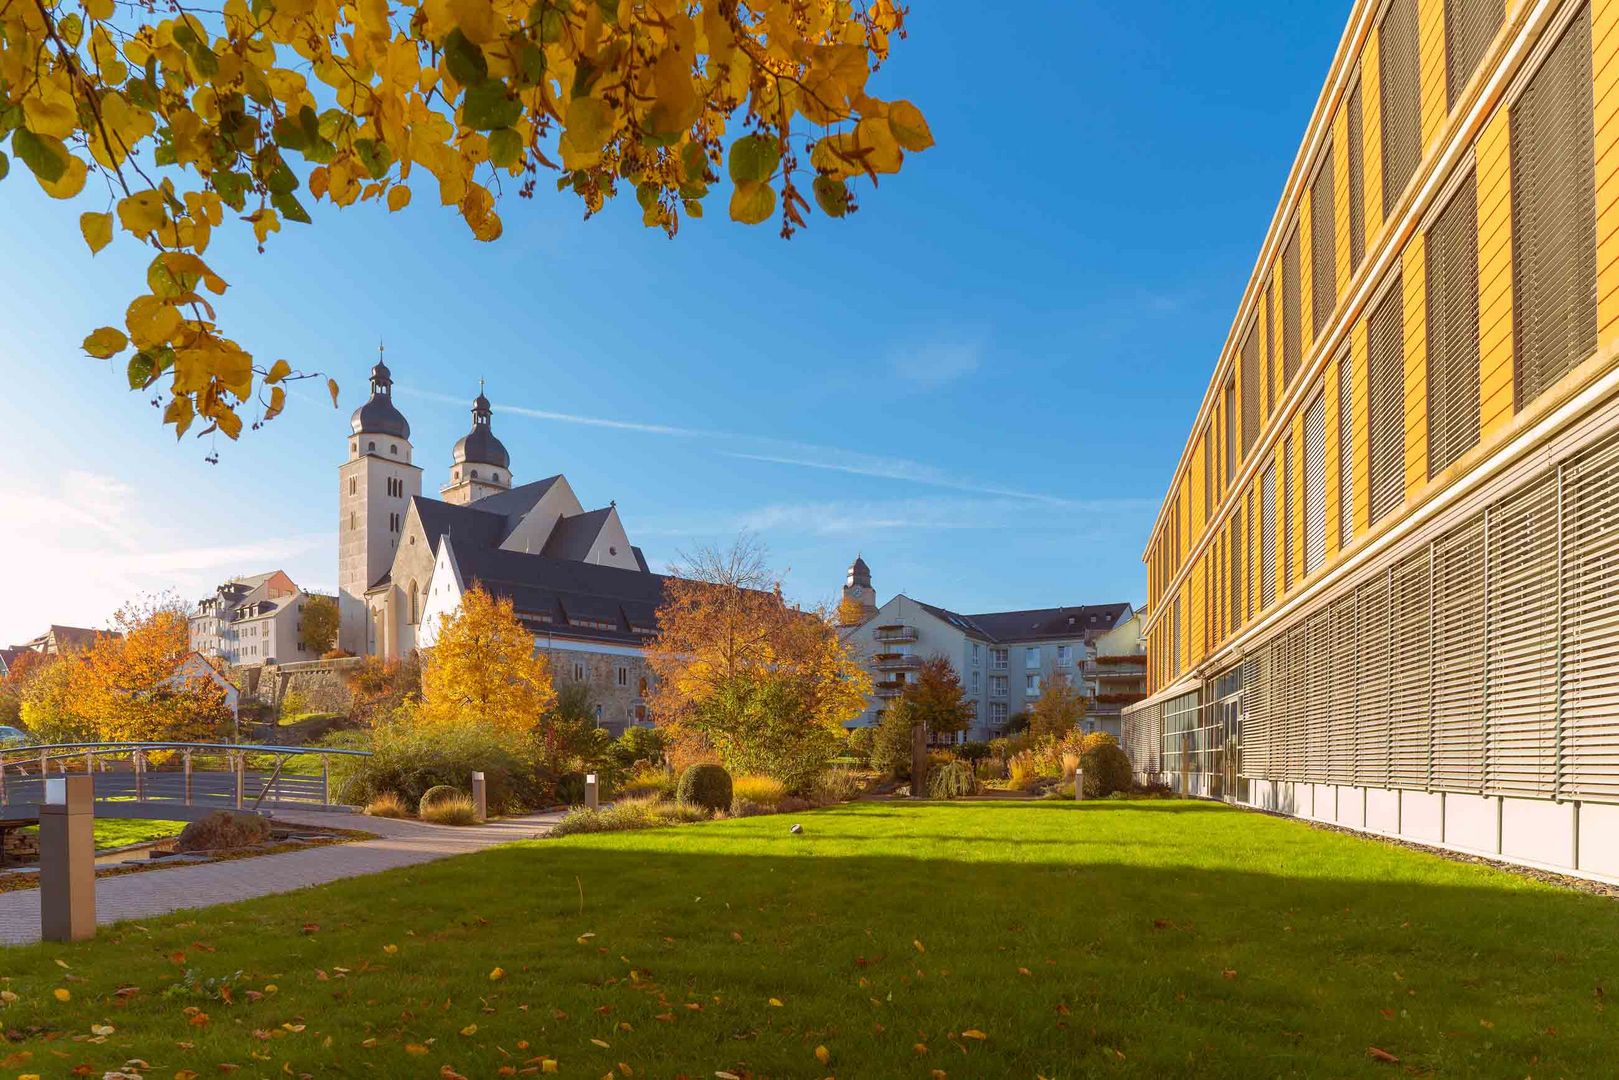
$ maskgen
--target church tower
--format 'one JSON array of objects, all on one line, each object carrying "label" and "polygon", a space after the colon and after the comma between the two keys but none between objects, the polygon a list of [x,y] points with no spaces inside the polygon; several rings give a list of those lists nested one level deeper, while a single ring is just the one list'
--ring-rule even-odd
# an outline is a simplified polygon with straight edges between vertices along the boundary
[{"label": "church tower", "polygon": [[367,611],[366,590],[391,568],[411,498],[421,493],[421,469],[411,463],[410,426],[391,400],[391,372],[380,359],[370,372],[370,399],[353,413],[347,458],[340,468],[339,531],[339,648],[360,655],[375,653],[378,647]]},{"label": "church tower", "polygon": [[843,589],[839,621],[846,626],[862,624],[877,614],[878,608],[870,570],[863,558],[858,556],[849,569]]},{"label": "church tower", "polygon": [[492,409],[480,382],[480,392],[472,406],[472,430],[454,446],[450,481],[440,489],[443,501],[456,505],[466,505],[479,499],[510,489],[511,483],[508,452],[499,439],[493,435],[491,425]]}]

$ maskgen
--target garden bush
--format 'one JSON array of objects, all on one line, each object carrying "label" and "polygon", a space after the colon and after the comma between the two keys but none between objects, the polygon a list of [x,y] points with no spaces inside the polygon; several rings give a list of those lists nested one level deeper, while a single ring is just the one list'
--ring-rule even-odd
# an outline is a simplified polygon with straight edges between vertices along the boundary
[{"label": "garden bush", "polygon": [[333,790],[339,802],[363,806],[379,795],[390,792],[400,797],[407,806],[417,805],[427,790],[440,784],[467,790],[475,770],[485,774],[490,812],[516,812],[551,804],[555,782],[542,764],[525,756],[519,743],[474,728],[442,726],[429,730],[403,720],[382,725],[370,732],[370,757],[339,755],[332,757]]},{"label": "garden bush", "polygon": [[176,847],[181,852],[224,850],[248,847],[265,842],[270,838],[271,825],[268,819],[254,814],[219,810],[186,825],[179,836]]},{"label": "garden bush", "polygon": [[715,812],[727,810],[732,803],[733,789],[731,776],[721,765],[699,763],[689,766],[681,776],[677,788],[677,801],[684,804],[699,806]]},{"label": "garden bush", "polygon": [[363,813],[369,816],[401,819],[410,817],[409,807],[397,793],[389,791],[374,796],[364,807]]},{"label": "garden bush", "polygon": [[947,763],[930,768],[928,776],[928,796],[935,799],[953,799],[968,796],[976,791],[976,780],[971,765],[964,761],[953,760]]},{"label": "garden bush", "polygon": [[[440,796],[428,804],[426,795],[419,815],[421,819],[430,823],[460,826],[471,825],[477,823],[476,805],[471,797],[452,789],[448,789],[452,794]],[[436,791],[441,791],[446,789],[433,789],[429,795]]]},{"label": "garden bush", "polygon": [[862,794],[865,786],[864,779],[852,769],[835,767],[824,770],[812,787],[811,794],[817,801],[828,803],[852,801]]},{"label": "garden bush", "polygon": [[599,810],[581,807],[571,810],[548,835],[558,837],[574,834],[621,831],[708,820],[712,817],[712,813],[699,807],[652,798],[635,798],[621,800]]},{"label": "garden bush", "polygon": [[418,804],[418,814],[425,818],[429,811],[441,804],[450,802],[464,794],[458,788],[447,784],[440,784],[430,788],[422,794]]},{"label": "garden bush", "polygon": [[586,782],[584,773],[575,771],[566,773],[559,777],[556,786],[556,798],[562,805],[577,806],[584,803]]},{"label": "garden bush", "polygon": [[1007,785],[1010,790],[1032,792],[1040,787],[1042,780],[1041,769],[1032,751],[1023,751],[1012,756],[1007,763],[1008,774]]},{"label": "garden bush", "polygon": [[673,797],[675,790],[675,781],[663,767],[652,765],[643,765],[632,773],[614,788],[615,798],[636,797],[652,795],[662,798]]},{"label": "garden bush", "polygon": [[788,794],[786,786],[780,781],[768,776],[750,775],[736,778],[732,785],[733,804],[740,799],[773,809]]},{"label": "garden bush", "polygon": [[1081,754],[1081,767],[1084,772],[1084,793],[1087,798],[1098,798],[1131,789],[1133,771],[1128,757],[1112,735],[1105,733],[1094,733],[1085,737]]}]

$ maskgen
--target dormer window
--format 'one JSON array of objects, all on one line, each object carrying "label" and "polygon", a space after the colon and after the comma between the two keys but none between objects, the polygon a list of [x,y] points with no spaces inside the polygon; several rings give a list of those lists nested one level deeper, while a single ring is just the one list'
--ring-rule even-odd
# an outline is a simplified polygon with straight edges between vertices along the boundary
[{"label": "dormer window", "polygon": [[398,449],[397,444],[390,444],[390,455],[398,455]]},{"label": "dormer window", "polygon": [[368,452],[374,452],[376,449],[376,444],[374,440],[372,441],[368,441]]}]

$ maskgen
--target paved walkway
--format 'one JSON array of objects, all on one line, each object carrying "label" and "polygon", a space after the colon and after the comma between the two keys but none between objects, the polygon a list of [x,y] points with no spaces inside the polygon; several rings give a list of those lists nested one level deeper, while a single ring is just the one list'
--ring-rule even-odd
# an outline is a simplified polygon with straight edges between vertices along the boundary
[{"label": "paved walkway", "polygon": [[[500,820],[476,827],[446,827],[414,821],[288,810],[277,814],[277,824],[363,829],[378,834],[377,839],[315,848],[253,858],[178,867],[105,878],[97,881],[97,922],[103,924],[263,896],[481,850],[499,844],[543,835],[563,816],[560,812]],[[0,945],[37,942],[40,930],[39,890],[33,889],[0,894]]]}]

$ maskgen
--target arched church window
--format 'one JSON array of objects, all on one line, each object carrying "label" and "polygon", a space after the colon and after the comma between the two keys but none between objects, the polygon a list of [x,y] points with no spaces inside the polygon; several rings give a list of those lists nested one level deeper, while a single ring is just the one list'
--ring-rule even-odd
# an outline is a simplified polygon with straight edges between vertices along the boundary
[{"label": "arched church window", "polygon": [[374,440],[368,442],[368,451],[375,451],[376,447],[376,444]]},{"label": "arched church window", "polygon": [[413,581],[411,584],[410,595],[410,623],[413,625],[418,625],[420,621],[420,603],[419,588],[417,583]]},{"label": "arched church window", "polygon": [[390,454],[397,455],[398,451],[397,444],[390,444]]}]

